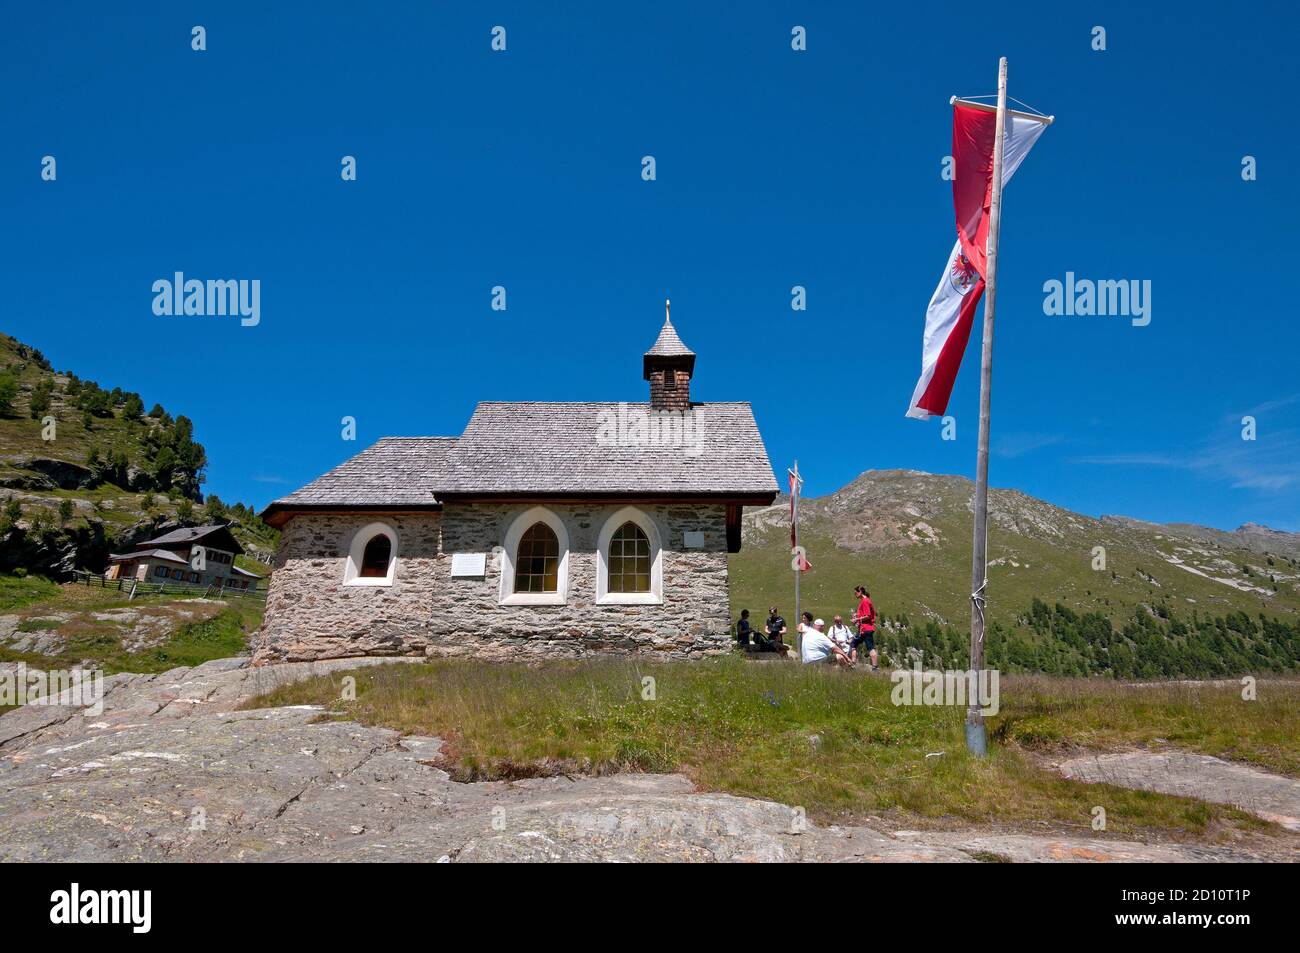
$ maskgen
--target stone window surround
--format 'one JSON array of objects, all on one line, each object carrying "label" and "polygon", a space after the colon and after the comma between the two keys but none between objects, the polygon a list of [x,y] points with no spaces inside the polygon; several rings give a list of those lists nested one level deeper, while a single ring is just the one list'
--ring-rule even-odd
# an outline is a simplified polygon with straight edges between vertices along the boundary
[{"label": "stone window surround", "polygon": [[[392,526],[383,522],[372,522],[356,530],[347,548],[348,553],[345,565],[343,585],[362,587],[392,587],[394,580],[399,547],[398,534]],[[383,577],[368,577],[359,575],[366,545],[377,533],[389,537],[390,549],[387,574]]]},{"label": "stone window surround", "polygon": [[[546,507],[533,506],[516,515],[512,520],[503,540],[502,566],[499,599],[499,605],[563,605],[567,603],[570,544],[568,531],[563,520]],[[526,531],[537,522],[542,522],[554,531],[559,542],[559,562],[557,576],[557,591],[542,593],[514,593],[515,567],[519,543]]]},{"label": "stone window surround", "polygon": [[[657,525],[649,515],[633,506],[626,506],[612,513],[606,520],[598,536],[597,555],[597,605],[663,605],[663,567],[661,537]],[[608,564],[610,546],[614,533],[625,523],[630,521],[640,527],[649,540],[651,557],[650,591],[642,593],[609,593]]]}]

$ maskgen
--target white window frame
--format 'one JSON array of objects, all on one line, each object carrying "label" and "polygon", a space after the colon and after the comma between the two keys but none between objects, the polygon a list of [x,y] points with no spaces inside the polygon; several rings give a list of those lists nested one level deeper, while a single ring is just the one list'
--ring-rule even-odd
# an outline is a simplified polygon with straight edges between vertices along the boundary
[{"label": "white window frame", "polygon": [[[597,605],[662,605],[664,601],[663,594],[663,551],[658,526],[650,516],[636,507],[629,506],[617,510],[606,519],[598,536],[597,557]],[[648,538],[651,550],[650,591],[643,593],[609,593],[608,563],[610,547],[613,535],[625,523],[630,521],[639,526]]]},{"label": "white window frame", "polygon": [[[569,536],[564,522],[553,512],[545,507],[537,506],[527,509],[513,518],[504,537],[501,579],[499,598],[499,605],[562,605],[567,604],[569,555],[570,551]],[[557,574],[557,591],[552,593],[514,593],[515,573],[519,542],[526,531],[540,521],[555,532],[559,546],[559,560]]]},{"label": "white window frame", "polygon": [[[345,566],[343,585],[359,587],[390,587],[394,584],[395,572],[399,549],[397,532],[391,525],[381,522],[375,522],[366,525],[355,531],[348,546],[348,553]],[[390,554],[387,573],[385,577],[364,577],[359,574],[366,546],[378,533],[387,536],[390,543]]]}]

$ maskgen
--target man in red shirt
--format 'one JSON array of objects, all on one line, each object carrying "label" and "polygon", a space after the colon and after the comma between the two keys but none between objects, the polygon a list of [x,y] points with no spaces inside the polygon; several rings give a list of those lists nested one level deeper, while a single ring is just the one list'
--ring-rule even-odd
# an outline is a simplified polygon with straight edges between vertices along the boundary
[{"label": "man in red shirt", "polygon": [[857,624],[859,633],[853,644],[854,653],[861,644],[869,655],[871,666],[873,672],[878,670],[878,656],[874,641],[875,631],[876,613],[867,591],[864,586],[855,586],[854,594],[859,600],[857,609],[854,615],[854,620]]}]

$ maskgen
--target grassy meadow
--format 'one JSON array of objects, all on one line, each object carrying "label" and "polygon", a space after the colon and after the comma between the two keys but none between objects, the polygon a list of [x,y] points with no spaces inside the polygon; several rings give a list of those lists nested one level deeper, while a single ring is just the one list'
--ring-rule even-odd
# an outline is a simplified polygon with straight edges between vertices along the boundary
[{"label": "grassy meadow", "polygon": [[1261,682],[1258,701],[1245,703],[1236,687],[1126,686],[1108,682],[1027,677],[1002,680],[1002,712],[991,721],[991,756],[978,761],[965,754],[962,708],[894,706],[888,676],[726,658],[710,662],[646,664],[617,660],[523,667],[452,660],[358,670],[356,701],[340,700],[343,672],[280,688],[254,702],[254,707],[317,703],[333,716],[443,738],[448,743],[440,766],[460,780],[508,779],[561,773],[684,772],[701,788],[801,805],[820,822],[850,822],[873,818],[902,827],[983,824],[1017,829],[1089,832],[1093,806],[1106,806],[1109,836],[1131,836],[1149,832],[1220,839],[1273,829],[1240,811],[1185,798],[1066,781],[1044,764],[1045,757],[1086,745],[1116,748],[1158,741],[1300,774],[1293,738],[1300,737],[1300,681]]},{"label": "grassy meadow", "polygon": [[[90,661],[109,675],[120,672],[156,673],[180,666],[193,666],[209,660],[239,655],[246,650],[247,635],[260,625],[265,602],[255,598],[230,598],[219,604],[186,596],[141,595],[129,601],[121,591],[71,583],[58,585],[42,577],[0,575],[0,615],[17,617],[16,633],[47,631],[58,633],[60,648],[53,654],[20,651],[0,645],[0,662],[22,662],[39,669],[66,668]],[[154,617],[170,631],[162,641],[134,652],[123,647],[124,623],[113,619],[114,610],[131,610],[140,617]]]}]

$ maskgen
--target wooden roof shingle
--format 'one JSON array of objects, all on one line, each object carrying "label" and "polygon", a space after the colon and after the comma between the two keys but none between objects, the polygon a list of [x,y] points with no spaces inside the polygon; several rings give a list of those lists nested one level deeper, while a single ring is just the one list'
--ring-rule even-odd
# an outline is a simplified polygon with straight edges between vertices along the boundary
[{"label": "wooden roof shingle", "polygon": [[386,437],[347,460],[297,491],[273,502],[270,507],[407,506],[436,506],[435,494],[447,455],[457,439],[450,437]]},{"label": "wooden roof shingle", "polygon": [[262,515],[266,520],[291,510],[437,507],[442,499],[457,496],[684,496],[754,501],[754,497],[774,498],[778,489],[752,410],[748,402],[695,403],[688,412],[654,411],[648,403],[578,402],[481,402],[461,437],[386,437],[295,492],[272,502]]},{"label": "wooden roof shingle", "polygon": [[[775,493],[777,489],[768,457],[748,402],[695,404],[686,412],[653,411],[648,403],[574,402],[481,402],[448,458],[439,493],[448,495],[539,494],[590,495],[613,494],[732,495]],[[654,431],[664,432],[667,424],[668,440],[653,440]]]}]

